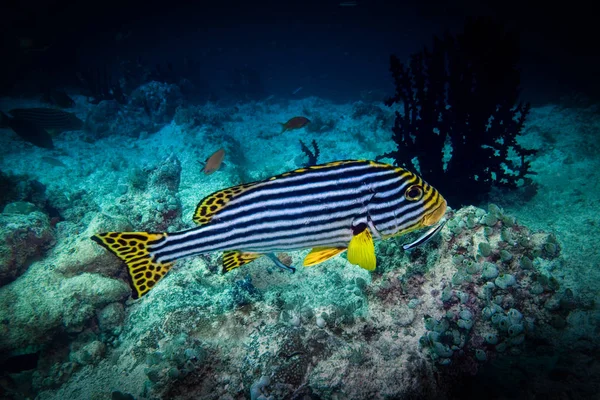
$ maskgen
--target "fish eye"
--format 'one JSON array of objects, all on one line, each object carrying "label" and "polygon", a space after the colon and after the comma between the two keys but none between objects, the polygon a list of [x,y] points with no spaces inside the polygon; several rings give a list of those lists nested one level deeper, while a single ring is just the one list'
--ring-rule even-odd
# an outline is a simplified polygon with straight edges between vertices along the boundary
[{"label": "fish eye", "polygon": [[421,186],[417,185],[412,185],[405,191],[405,195],[406,199],[412,201],[416,201],[420,200],[423,196],[423,189]]}]

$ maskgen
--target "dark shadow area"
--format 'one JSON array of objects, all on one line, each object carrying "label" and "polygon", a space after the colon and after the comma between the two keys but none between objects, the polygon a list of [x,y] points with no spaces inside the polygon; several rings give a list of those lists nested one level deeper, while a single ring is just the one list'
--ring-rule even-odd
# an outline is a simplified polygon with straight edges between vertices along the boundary
[{"label": "dark shadow area", "polygon": [[449,5],[440,1],[404,2],[400,5],[381,0],[358,2],[356,6],[340,6],[341,1],[322,1],[196,2],[192,5],[181,2],[133,1],[84,3],[72,1],[38,1],[23,3],[14,1],[3,9],[3,59],[0,86],[2,94],[25,95],[66,87],[82,90],[81,75],[105,71],[116,80],[134,71],[138,78],[187,79],[189,91],[196,100],[219,99],[258,99],[272,95],[285,98],[317,96],[341,102],[365,98],[383,98],[390,95],[393,89],[388,60],[392,52],[402,60],[429,43],[432,35],[461,28],[467,15],[492,15],[520,34],[524,96],[535,105],[577,92],[592,97],[600,91],[594,72],[600,65],[594,39],[592,15],[581,6],[567,10],[550,5],[525,7],[517,2],[504,2],[498,6],[486,6],[470,0],[460,0]]}]

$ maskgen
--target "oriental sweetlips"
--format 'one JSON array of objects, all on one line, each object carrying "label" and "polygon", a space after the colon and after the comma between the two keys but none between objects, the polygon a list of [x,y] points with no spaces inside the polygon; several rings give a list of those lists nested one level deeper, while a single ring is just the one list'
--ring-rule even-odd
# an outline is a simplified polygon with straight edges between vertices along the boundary
[{"label": "oriental sweetlips", "polygon": [[167,273],[176,259],[217,251],[223,251],[223,271],[227,272],[268,254],[280,267],[295,270],[278,263],[272,253],[313,248],[302,263],[306,266],[319,264],[347,250],[349,262],[371,271],[377,267],[373,239],[384,239],[437,224],[446,212],[446,202],[439,192],[414,173],[398,167],[367,160],[345,160],[299,169],[256,182],[235,186],[218,191],[204,198],[197,207],[193,219],[199,226],[181,232],[167,233],[133,232],[111,232],[96,234],[91,238],[112,252],[127,264],[134,298],[142,297]]}]

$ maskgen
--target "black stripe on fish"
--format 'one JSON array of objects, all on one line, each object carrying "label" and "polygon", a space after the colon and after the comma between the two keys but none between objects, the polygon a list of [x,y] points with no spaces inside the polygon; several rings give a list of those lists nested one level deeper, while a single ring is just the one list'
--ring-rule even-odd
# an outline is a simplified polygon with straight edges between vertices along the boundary
[{"label": "black stripe on fish", "polygon": [[296,214],[289,213],[285,215],[275,216],[265,216],[258,221],[239,222],[242,217],[226,221],[214,221],[210,226],[203,229],[198,228],[177,234],[173,234],[168,240],[153,250],[158,251],[165,247],[169,247],[188,242],[195,239],[201,239],[204,246],[208,246],[217,245],[226,239],[239,238],[243,238],[256,233],[276,232],[282,227],[305,227],[326,225],[341,219],[352,219],[358,212],[362,206],[354,204],[339,205],[341,203],[333,203],[334,209],[330,209],[330,207],[318,209],[311,212]]},{"label": "black stripe on fish", "polygon": [[[240,227],[254,223],[252,219],[257,219],[259,214],[261,222],[291,219],[288,215],[296,215],[300,212],[310,218],[320,215],[319,211],[311,212],[311,207],[321,211],[326,206],[332,209],[340,208],[344,209],[350,205],[342,202],[351,203],[357,199],[361,192],[367,193],[371,190],[375,189],[379,192],[393,189],[401,183],[398,178],[375,181],[371,188],[363,187],[357,187],[355,182],[350,183],[340,180],[341,184],[335,187],[336,190],[324,191],[319,188],[315,189],[309,185],[301,192],[290,191],[288,197],[275,196],[266,198],[259,191],[257,196],[265,201],[258,201],[256,194],[253,203],[247,206],[230,203],[223,210],[216,213],[214,223],[223,222],[229,222],[231,226]],[[253,187],[251,191],[243,193],[242,196],[255,192],[261,188]],[[377,185],[385,182],[386,186],[377,187]],[[400,196],[401,192],[395,195]],[[301,200],[302,204],[297,204]]]},{"label": "black stripe on fish", "polygon": [[[162,260],[171,259],[170,255],[177,253],[187,253],[194,254],[198,252],[213,251],[225,248],[243,249],[245,251],[255,251],[270,246],[277,248],[282,248],[277,244],[279,240],[290,240],[295,243],[294,248],[298,247],[298,244],[317,236],[322,235],[329,237],[347,227],[348,231],[343,234],[351,239],[351,231],[349,227],[352,221],[352,216],[341,219],[329,221],[325,223],[316,223],[307,225],[295,224],[286,229],[279,227],[272,227],[248,233],[244,232],[232,235],[226,238],[213,239],[210,230],[201,229],[192,236],[174,243],[168,242],[159,249],[153,248],[153,253]],[[335,243],[340,242],[336,238]]]},{"label": "black stripe on fish", "polygon": [[60,110],[49,108],[28,108],[24,109],[14,109],[9,111],[9,114],[18,119],[30,122],[43,129],[68,130],[80,130],[83,126],[83,121],[71,113]]},{"label": "black stripe on fish", "polygon": [[260,200],[281,199],[326,191],[332,189],[340,189],[357,188],[361,185],[378,183],[399,178],[393,169],[372,168],[368,165],[350,166],[351,170],[347,172],[338,168],[309,171],[271,181],[271,180],[259,183],[231,201],[227,208],[235,206],[242,207],[246,205],[251,205]]},{"label": "black stripe on fish", "polygon": [[393,191],[401,182],[396,178],[391,178],[368,182],[368,181],[361,185],[354,182],[347,182],[341,179],[339,184],[334,186],[329,186],[329,190],[318,187],[305,186],[302,190],[295,192],[290,190],[288,194],[284,195],[263,195],[259,192],[254,197],[251,202],[243,203],[234,203],[233,201],[214,215],[214,219],[223,220],[243,215],[253,215],[257,214],[262,210],[268,209],[269,212],[284,211],[293,208],[301,208],[295,204],[301,202],[303,207],[316,206],[320,206],[324,204],[331,204],[346,200],[347,201],[355,200],[362,194]]}]

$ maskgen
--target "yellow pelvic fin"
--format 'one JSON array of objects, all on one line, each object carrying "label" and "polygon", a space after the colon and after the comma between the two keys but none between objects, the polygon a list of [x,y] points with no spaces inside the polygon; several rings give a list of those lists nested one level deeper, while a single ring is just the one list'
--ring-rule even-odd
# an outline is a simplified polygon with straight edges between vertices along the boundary
[{"label": "yellow pelvic fin", "polygon": [[196,224],[203,225],[209,222],[216,213],[225,207],[228,202],[236,196],[244,192],[249,188],[255,185],[255,183],[251,183],[247,184],[243,184],[220,190],[204,198],[198,205],[194,213],[193,220]]},{"label": "yellow pelvic fin", "polygon": [[350,263],[358,265],[366,270],[373,271],[376,267],[376,259],[373,240],[368,228],[365,228],[363,231],[355,235],[351,240],[348,247],[348,254],[347,258]]},{"label": "yellow pelvic fin", "polygon": [[223,273],[225,273],[242,266],[262,256],[262,254],[256,253],[245,252],[235,251],[225,251],[223,254]]},{"label": "yellow pelvic fin", "polygon": [[325,261],[338,255],[346,250],[346,248],[331,248],[321,247],[312,249],[310,253],[304,258],[303,264],[305,267],[309,266],[313,266],[321,263]]},{"label": "yellow pelvic fin", "polygon": [[135,299],[143,296],[154,287],[159,280],[163,278],[173,265],[173,262],[163,263],[156,262],[149,250],[148,246],[164,239],[168,233],[128,232],[108,232],[94,235],[90,238],[113,253],[124,262],[127,266],[130,281],[130,285],[133,291],[132,296]]}]

